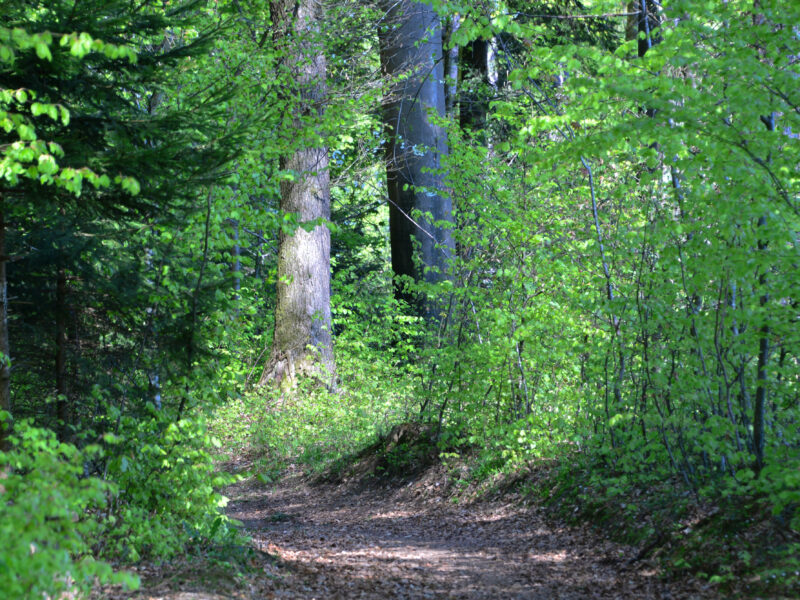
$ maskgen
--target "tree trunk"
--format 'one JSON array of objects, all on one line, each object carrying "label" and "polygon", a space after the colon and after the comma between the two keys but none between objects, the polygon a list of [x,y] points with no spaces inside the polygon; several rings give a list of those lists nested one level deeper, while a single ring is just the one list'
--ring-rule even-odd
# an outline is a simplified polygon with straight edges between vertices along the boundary
[{"label": "tree trunk", "polygon": [[459,101],[459,118],[461,129],[479,131],[485,128],[488,109],[488,99],[486,95],[489,85],[489,41],[479,38],[469,42],[464,48],[461,55],[462,79],[462,89]]},{"label": "tree trunk", "polygon": [[[760,473],[764,466],[765,436],[765,422],[768,384],[767,369],[770,352],[770,337],[771,333],[766,313],[761,315],[765,322],[759,329],[759,348],[757,360],[757,382],[753,420],[753,437],[756,462],[756,471]],[[758,280],[758,286],[762,293],[759,299],[759,304],[762,310],[766,312],[766,307],[769,300],[767,274],[767,267],[764,266]],[[770,133],[775,131],[775,115],[773,113],[761,118]],[[765,233],[763,238],[757,241],[758,252],[767,253],[768,245]],[[760,231],[766,230],[768,222],[767,215],[762,215],[758,221],[758,227]]]},{"label": "tree trunk", "polygon": [[643,57],[650,48],[656,45],[661,41],[660,32],[660,26],[662,17],[660,13],[660,5],[653,0],[638,0],[637,30],[639,35],[638,40],[638,56]]},{"label": "tree trunk", "polygon": [[[0,412],[6,412],[10,414],[11,407],[10,398],[10,354],[8,330],[8,302],[7,287],[6,264],[7,260],[5,239],[6,235],[5,212],[5,207],[0,205]],[[0,452],[6,448],[6,431],[2,423],[0,423]]]},{"label": "tree trunk", "polygon": [[[298,376],[309,375],[332,387],[335,379],[331,327],[330,290],[330,230],[324,225],[319,225],[309,232],[299,228],[291,235],[281,232],[279,242],[274,338],[270,359],[261,377],[261,385],[271,381],[285,385],[293,383]],[[291,42],[292,48],[289,65],[294,74],[296,87],[292,92],[296,97],[294,129],[310,126],[301,122],[300,116],[312,116],[318,126],[324,116],[326,62],[317,29],[320,7],[318,0],[273,0],[271,8],[276,48]],[[326,147],[299,147],[281,160],[281,170],[294,176],[282,180],[280,208],[284,213],[296,213],[301,223],[321,218],[330,219],[328,152]],[[286,33],[291,29],[295,32],[291,37]]]},{"label": "tree trunk", "polygon": [[55,366],[55,385],[57,397],[56,404],[59,437],[63,442],[66,438],[69,418],[66,359],[67,333],[67,322],[68,318],[66,301],[67,291],[67,279],[64,267],[60,266],[57,271],[56,284],[56,334],[55,341],[56,345]]},{"label": "tree trunk", "polygon": [[233,219],[231,223],[233,230],[233,239],[234,243],[231,252],[231,262],[230,269],[234,274],[234,289],[237,293],[235,297],[238,299],[238,293],[241,289],[241,262],[240,258],[241,254],[240,243],[240,224],[238,219]]},{"label": "tree trunk", "polygon": [[[448,278],[449,262],[455,252],[451,229],[436,222],[453,223],[451,199],[442,194],[441,157],[448,152],[446,132],[432,121],[429,114],[442,118],[445,113],[445,95],[441,24],[438,15],[430,6],[410,0],[380,0],[379,5],[386,14],[386,21],[379,30],[382,69],[393,83],[384,105],[383,115],[387,138],[386,148],[388,197],[390,204],[390,238],[393,272],[399,279],[395,289],[396,296],[414,306],[429,320],[437,317],[437,306],[408,291],[402,279],[435,283]],[[419,257],[415,251],[415,243],[419,248]]]},{"label": "tree trunk", "polygon": [[[444,49],[444,54],[443,58],[444,62],[445,86],[445,114],[449,117],[453,116],[456,104],[459,74],[459,46],[453,45],[448,49]],[[458,15],[454,15],[446,20],[443,36],[443,43],[445,48],[449,45],[453,35],[457,32],[460,24],[460,20]]]}]

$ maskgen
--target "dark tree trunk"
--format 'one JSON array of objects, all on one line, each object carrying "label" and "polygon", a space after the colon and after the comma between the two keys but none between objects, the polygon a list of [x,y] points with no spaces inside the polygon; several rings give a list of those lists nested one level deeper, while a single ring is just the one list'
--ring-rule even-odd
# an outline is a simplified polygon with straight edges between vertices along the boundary
[{"label": "dark tree trunk", "polygon": [[[271,356],[261,378],[262,384],[272,381],[289,385],[299,376],[310,375],[332,388],[334,380],[334,361],[332,345],[330,297],[330,230],[324,225],[319,225],[309,232],[299,227],[291,236],[281,232],[279,243],[274,337]],[[271,8],[275,39],[278,48],[288,43],[293,44],[289,62],[295,76],[297,100],[294,125],[298,130],[304,126],[299,115],[314,115],[318,124],[322,121],[326,91],[326,61],[316,28],[320,17],[320,4],[315,0],[273,0]],[[300,147],[281,160],[281,169],[294,174],[293,180],[284,179],[281,183],[281,211],[288,213],[297,213],[300,223],[322,218],[330,219],[328,152],[326,147]],[[291,28],[295,35],[286,35]]]},{"label": "dark tree trunk", "polygon": [[241,262],[240,258],[241,254],[240,241],[240,224],[238,219],[234,219],[230,221],[233,229],[233,246],[231,250],[231,260],[230,269],[234,276],[234,289],[237,293],[236,297],[238,300],[238,293],[241,288]]},{"label": "dark tree trunk", "polygon": [[[753,436],[756,464],[756,471],[760,472],[764,465],[765,437],[765,418],[767,399],[767,388],[768,384],[767,369],[770,352],[770,326],[765,322],[759,329],[759,348],[757,362],[757,381],[753,420]],[[764,266],[758,281],[762,294],[759,299],[760,306],[763,311],[769,301],[767,275],[767,268]],[[775,115],[771,114],[761,118],[770,133],[775,131]],[[758,221],[758,227],[760,231],[765,231],[767,227],[767,215],[762,215]],[[757,244],[759,252],[766,253],[768,244],[762,237]],[[766,321],[766,313],[762,317]]]},{"label": "dark tree trunk", "polygon": [[[5,239],[6,235],[5,207],[0,204],[0,411],[10,413],[11,408],[10,397],[10,354],[8,330],[8,302],[7,287],[6,264],[7,260]],[[6,431],[0,423],[0,451],[6,448]]]},{"label": "dark tree trunk", "polygon": [[[761,292],[759,304],[763,312],[762,316],[764,322],[759,329],[759,347],[757,359],[756,389],[753,418],[753,441],[755,457],[755,470],[759,475],[765,464],[765,450],[766,430],[765,426],[768,389],[768,381],[767,370],[770,353],[770,340],[771,330],[767,320],[766,307],[769,300],[767,274],[768,266],[763,266],[758,279],[758,287]],[[768,22],[766,16],[759,12],[761,7],[759,0],[754,0],[753,26],[757,27]],[[768,132],[775,132],[775,112],[760,117]],[[768,248],[767,236],[765,232],[758,240],[757,245],[759,253],[766,253]],[[768,228],[768,219],[766,213],[758,218],[758,230],[763,233]],[[767,156],[766,163],[770,162],[771,157]]]},{"label": "dark tree trunk", "polygon": [[459,74],[459,48],[456,44],[447,49],[450,44],[451,39],[458,29],[460,21],[458,15],[454,15],[448,19],[443,33],[444,53],[443,57],[444,61],[445,87],[445,112],[448,117],[453,116],[456,104]]},{"label": "dark tree trunk", "polygon": [[488,109],[487,91],[489,86],[489,41],[479,38],[468,43],[461,52],[462,88],[459,100],[459,119],[460,125],[463,129],[477,131],[485,128]]},{"label": "dark tree trunk", "polygon": [[445,113],[445,95],[441,24],[438,15],[430,6],[408,0],[381,0],[379,4],[386,13],[386,23],[380,28],[381,62],[385,74],[394,82],[385,103],[383,115],[388,140],[386,146],[388,197],[390,204],[390,237],[393,273],[399,278],[395,290],[396,296],[414,306],[430,320],[437,317],[438,309],[433,303],[422,300],[405,288],[402,278],[431,283],[448,279],[449,261],[455,252],[451,230],[436,222],[453,223],[451,199],[442,193],[441,157],[448,152],[446,132],[432,121],[430,116],[443,117]]},{"label": "dark tree trunk", "polygon": [[659,4],[652,0],[637,0],[638,5],[637,28],[639,34],[638,39],[638,56],[643,57],[649,48],[653,47],[661,41],[660,32],[657,31],[661,21],[661,15],[659,11]]},{"label": "dark tree trunk", "polygon": [[67,325],[68,319],[67,296],[67,279],[64,267],[58,267],[56,282],[56,304],[55,308],[56,326],[56,333],[55,342],[56,346],[55,365],[55,385],[57,397],[56,404],[59,436],[63,441],[66,437],[69,421],[69,414],[67,380]]}]

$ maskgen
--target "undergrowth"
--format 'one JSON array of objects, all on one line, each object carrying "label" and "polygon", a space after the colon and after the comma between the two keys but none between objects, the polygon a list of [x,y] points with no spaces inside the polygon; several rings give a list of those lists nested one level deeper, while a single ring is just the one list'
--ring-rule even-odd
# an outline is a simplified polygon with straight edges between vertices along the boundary
[{"label": "undergrowth", "polygon": [[721,591],[744,590],[753,594],[790,594],[800,583],[800,534],[792,520],[796,506],[775,514],[767,494],[757,492],[753,486],[743,486],[720,493],[710,486],[696,491],[687,490],[676,478],[632,477],[616,474],[597,456],[575,453],[561,458],[554,467],[534,478],[525,491],[554,509],[561,517],[573,522],[588,521],[598,526],[617,540],[638,545],[640,550],[633,563],[649,558],[657,560],[667,576],[677,577],[689,573],[719,586]]},{"label": "undergrowth", "polygon": [[220,438],[225,453],[229,456],[248,454],[253,460],[252,470],[263,481],[274,481],[292,464],[314,473],[321,473],[331,465],[373,443],[399,422],[406,418],[405,402],[411,386],[393,374],[386,361],[372,360],[369,350],[342,347],[340,351],[338,369],[339,382],[337,389],[330,391],[309,381],[289,391],[267,387],[257,388],[219,408],[211,426],[215,435]]}]

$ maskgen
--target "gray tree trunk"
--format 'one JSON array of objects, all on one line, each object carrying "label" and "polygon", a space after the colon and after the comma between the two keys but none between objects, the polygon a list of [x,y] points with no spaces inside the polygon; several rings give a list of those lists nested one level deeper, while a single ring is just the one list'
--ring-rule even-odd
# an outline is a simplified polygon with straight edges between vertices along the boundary
[{"label": "gray tree trunk", "polygon": [[[331,387],[334,381],[334,361],[332,345],[330,295],[330,232],[325,225],[317,225],[310,233],[299,227],[291,236],[281,232],[279,243],[275,324],[271,357],[261,377],[261,384],[271,381],[289,386],[300,376],[311,376]],[[276,47],[292,44],[289,65],[294,74],[296,88],[291,91],[296,97],[294,126],[298,131],[305,126],[300,117],[316,116],[316,124],[320,123],[324,114],[326,62],[317,29],[321,10],[318,0],[272,0],[271,7]],[[296,213],[301,223],[321,218],[330,219],[328,152],[326,147],[299,147],[281,160],[281,170],[294,174],[294,179],[282,181],[280,207],[283,212]]]},{"label": "gray tree trunk", "polygon": [[[451,198],[443,194],[442,175],[432,172],[441,168],[441,157],[448,152],[446,132],[431,120],[430,115],[443,117],[445,113],[445,91],[441,25],[439,17],[430,6],[410,0],[379,0],[379,5],[386,15],[379,31],[382,70],[393,84],[384,105],[383,116],[388,140],[386,146],[388,196],[390,204],[390,241],[394,275],[431,283],[448,279],[448,264],[454,253],[454,243],[450,228],[437,225],[437,221],[453,223]],[[437,317],[438,308],[406,290],[401,282],[395,289],[396,296],[415,306],[430,320]],[[414,211],[420,211],[423,216],[416,216]]]}]

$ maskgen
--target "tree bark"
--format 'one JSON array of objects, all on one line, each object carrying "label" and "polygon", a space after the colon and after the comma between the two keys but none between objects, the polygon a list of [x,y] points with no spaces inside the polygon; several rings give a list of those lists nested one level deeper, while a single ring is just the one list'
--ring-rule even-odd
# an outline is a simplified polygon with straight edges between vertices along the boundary
[{"label": "tree bark", "polygon": [[[279,242],[275,324],[271,355],[260,381],[261,385],[271,381],[289,386],[300,376],[311,376],[332,388],[335,378],[331,326],[330,291],[330,230],[324,225],[317,225],[310,233],[299,227],[292,235],[281,232]],[[296,87],[292,92],[297,98],[293,128],[298,131],[309,126],[299,118],[305,116],[318,126],[324,116],[326,61],[317,29],[321,8],[318,0],[273,0],[271,7],[276,47],[292,43],[292,50],[288,62],[294,74]],[[299,147],[281,160],[281,170],[293,176],[282,181],[280,206],[282,213],[296,213],[301,223],[330,217],[330,197],[327,147]]]},{"label": "tree bark", "polygon": [[386,132],[387,188],[390,205],[390,240],[393,272],[398,279],[394,295],[413,306],[429,320],[437,317],[438,307],[406,289],[402,278],[433,283],[449,278],[449,262],[454,253],[454,244],[450,228],[436,222],[452,223],[452,200],[442,193],[441,157],[448,152],[446,132],[431,120],[430,115],[441,118],[445,115],[445,92],[441,24],[438,15],[430,6],[410,0],[380,0],[379,5],[385,12],[385,20],[379,31],[382,70],[393,84],[384,105],[383,115]]}]

